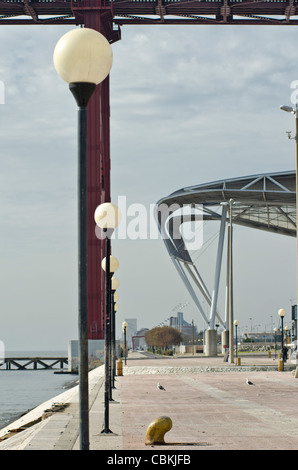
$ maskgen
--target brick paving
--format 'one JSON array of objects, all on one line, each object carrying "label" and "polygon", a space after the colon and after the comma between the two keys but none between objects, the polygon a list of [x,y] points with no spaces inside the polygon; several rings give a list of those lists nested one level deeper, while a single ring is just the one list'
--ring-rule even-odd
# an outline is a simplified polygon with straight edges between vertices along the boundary
[{"label": "brick paving", "polygon": [[[152,419],[161,415],[168,415],[173,420],[173,428],[165,436],[166,446],[159,446],[158,449],[192,450],[196,449],[205,450],[261,450],[298,449],[298,412],[297,403],[298,381],[290,371],[279,372],[275,370],[263,371],[244,371],[239,368],[237,372],[212,372],[147,375],[127,375],[120,378],[122,406],[123,434],[123,444],[125,449],[146,449],[144,438],[147,427]],[[204,357],[205,364],[211,367],[222,366],[219,358],[207,361]],[[265,357],[252,361],[250,357],[247,363],[267,364],[271,365]],[[157,391],[156,385],[158,381],[166,388],[166,392]],[[184,365],[190,366],[190,362],[194,363],[195,359],[181,359]],[[256,384],[249,387],[246,383],[247,375]],[[132,361],[129,366],[133,367]]]},{"label": "brick paving", "polygon": [[[189,452],[195,450],[298,450],[298,382],[287,364],[283,372],[278,371],[278,361],[266,356],[241,356],[241,367],[224,362],[222,357],[212,358],[193,356],[178,358],[147,358],[140,354],[134,353],[129,356],[123,376],[116,378],[116,387],[113,391],[114,402],[109,405],[111,434],[105,436],[101,432],[104,414],[103,385],[103,373],[95,371],[93,378],[94,386],[91,391],[90,410],[90,450],[159,451],[175,451]],[[0,450],[79,449],[78,434],[78,407],[76,398],[72,398],[71,406],[62,413],[56,413],[49,418],[16,435],[0,443]],[[163,415],[170,416],[174,426],[165,436],[166,445],[158,446],[145,446],[146,430],[152,420]],[[163,392],[156,388],[158,381],[167,389]],[[247,377],[256,384],[251,386],[246,385]]]}]

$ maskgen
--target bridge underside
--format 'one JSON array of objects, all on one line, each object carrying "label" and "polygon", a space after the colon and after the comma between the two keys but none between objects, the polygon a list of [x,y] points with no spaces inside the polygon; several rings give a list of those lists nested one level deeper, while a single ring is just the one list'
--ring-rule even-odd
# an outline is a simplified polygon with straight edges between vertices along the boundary
[{"label": "bridge underside", "polygon": [[[225,227],[232,219],[232,225],[239,225],[284,235],[296,237],[296,175],[294,171],[280,173],[264,174],[224,180],[181,189],[160,200],[157,204],[156,217],[160,232],[168,252],[177,270],[201,314],[204,320],[212,330],[216,319],[227,330],[227,311],[223,320],[217,309],[217,300]],[[211,295],[192,259],[188,243],[181,235],[180,226],[191,220],[196,223],[204,221],[220,221],[220,232],[218,247],[214,287]],[[210,315],[208,319],[198,296],[199,291],[210,307]],[[235,201],[229,213],[229,200]],[[181,209],[183,207],[185,215],[181,216]],[[198,225],[198,230],[202,230],[202,225]],[[187,206],[188,212],[184,210]]]},{"label": "bridge underside", "polygon": [[84,16],[81,11],[82,6],[92,11],[101,10],[101,12],[111,10],[113,20],[108,19],[112,31],[118,31],[118,27],[122,25],[170,24],[174,25],[181,24],[255,24],[281,25],[298,24],[297,13],[298,0],[265,0],[256,1],[246,0],[147,0],[109,0],[68,0],[64,1],[54,0],[0,0],[0,24],[84,24]]}]

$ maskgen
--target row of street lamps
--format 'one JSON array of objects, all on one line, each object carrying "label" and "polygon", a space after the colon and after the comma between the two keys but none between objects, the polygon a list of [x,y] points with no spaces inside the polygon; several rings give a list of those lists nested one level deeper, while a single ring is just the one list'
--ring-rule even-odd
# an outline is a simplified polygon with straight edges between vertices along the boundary
[{"label": "row of street lamps", "polygon": [[[281,322],[281,336],[282,340],[281,349],[283,352],[284,342],[284,328],[283,323],[286,312],[284,309],[279,309],[278,314],[280,316]],[[234,323],[235,328],[236,350],[236,359],[237,357],[237,328],[239,324],[238,320],[235,320]],[[277,331],[276,327],[274,330],[276,336]],[[287,327],[286,328],[287,330]]]},{"label": "row of street lamps", "polygon": [[[104,426],[102,432],[104,434],[109,434],[112,432],[109,428],[109,402],[113,401],[112,394],[112,389],[115,388],[116,362],[116,313],[118,310],[118,302],[119,296],[116,291],[119,286],[119,280],[113,277],[115,272],[119,266],[119,262],[117,258],[111,255],[111,238],[115,230],[121,221],[121,213],[119,209],[115,204],[109,203],[103,203],[96,208],[94,216],[96,224],[102,231],[106,240],[106,257],[101,261],[102,268],[105,272],[105,279],[106,283],[105,290],[106,294],[105,305],[105,323],[104,327],[105,347],[105,382],[104,405]],[[125,366],[126,364],[126,335],[128,323],[125,320],[122,324],[122,329],[124,334]]]},{"label": "row of street lamps", "polygon": [[106,256],[102,261],[102,267],[105,272],[105,320],[104,325],[105,347],[105,380],[104,403],[104,425],[102,433],[107,434],[111,433],[109,426],[109,403],[112,399],[112,376],[114,377],[115,367],[115,346],[115,320],[115,310],[114,305],[116,286],[112,284],[112,280],[114,273],[119,268],[119,263],[117,258],[111,255],[111,237],[121,220],[121,213],[117,206],[111,203],[103,203],[96,208],[94,216],[96,224],[102,231],[106,241]]},{"label": "row of street lamps", "polygon": [[[109,75],[112,65],[113,55],[111,46],[105,37],[95,30],[88,28],[79,28],[68,32],[62,36],[56,45],[53,57],[54,64],[57,72],[63,80],[67,82],[78,106],[78,259],[78,298],[79,374],[79,410],[80,450],[89,450],[89,402],[88,379],[88,294],[87,263],[87,105],[96,87],[100,83]],[[118,207],[108,202],[100,205],[96,208],[94,216],[96,224],[102,229],[106,242],[106,256],[102,261],[102,267],[105,272],[105,319],[104,323],[105,337],[105,412],[103,433],[110,433],[109,426],[109,399],[111,399],[111,385],[115,372],[115,313],[117,309],[116,298],[117,300],[116,290],[120,283],[113,276],[119,265],[117,258],[111,256],[111,236],[121,219],[121,215]]]}]

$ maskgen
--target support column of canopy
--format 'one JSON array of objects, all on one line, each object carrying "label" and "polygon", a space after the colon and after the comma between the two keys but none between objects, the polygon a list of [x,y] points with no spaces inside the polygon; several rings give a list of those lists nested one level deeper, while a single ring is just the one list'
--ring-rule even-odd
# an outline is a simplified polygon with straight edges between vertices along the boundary
[{"label": "support column of canopy", "polygon": [[217,336],[215,328],[215,320],[217,305],[219,285],[223,250],[225,230],[226,220],[226,215],[227,209],[226,205],[222,205],[222,214],[221,218],[219,238],[217,254],[216,267],[215,274],[214,287],[212,295],[212,299],[210,313],[209,327],[206,333],[206,338],[205,355],[217,355]]},{"label": "support column of canopy", "polygon": [[[229,262],[228,285],[229,289],[228,302],[229,310],[228,308],[229,328],[229,362],[234,364],[234,346],[233,323],[233,319],[234,315],[233,308],[233,253],[232,249],[233,245],[233,230],[232,223],[230,222],[228,234],[229,234],[228,241],[228,245],[229,249],[228,252]],[[231,218],[231,208],[230,210],[230,220]]]}]

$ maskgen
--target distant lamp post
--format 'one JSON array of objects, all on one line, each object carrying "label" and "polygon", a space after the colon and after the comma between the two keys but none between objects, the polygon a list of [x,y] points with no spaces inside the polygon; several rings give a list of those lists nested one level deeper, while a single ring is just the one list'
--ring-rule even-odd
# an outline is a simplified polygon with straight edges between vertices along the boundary
[{"label": "distant lamp post", "polygon": [[121,213],[117,206],[111,203],[103,203],[97,207],[94,214],[94,218],[97,226],[101,228],[106,239],[106,257],[101,261],[102,268],[105,272],[105,321],[104,325],[105,337],[105,391],[104,395],[105,399],[105,411],[104,428],[102,432],[106,434],[111,433],[109,429],[109,412],[110,384],[110,358],[111,310],[111,277],[118,268],[119,264],[118,259],[110,255],[111,249],[111,237],[115,229],[119,224],[121,220]]},{"label": "distant lamp post", "polygon": [[116,363],[116,350],[115,346],[116,340],[116,319],[115,312],[116,314],[115,306],[119,298],[119,296],[115,289],[119,286],[119,280],[113,277],[111,285],[111,293],[112,297],[111,302],[111,354],[110,358],[111,372],[111,382],[110,387],[115,388]]},{"label": "distant lamp post", "polygon": [[112,349],[113,371],[113,389],[114,387],[114,383],[116,372],[116,317],[115,315],[117,310],[116,309],[116,304],[118,310],[118,306],[117,301],[119,297],[116,291],[119,287],[119,281],[116,277],[112,277],[112,282],[111,286],[112,292],[112,320],[113,324],[112,333]]},{"label": "distant lamp post", "polygon": [[122,324],[122,329],[124,336],[124,352],[125,366],[126,364],[126,359],[127,353],[126,355],[127,347],[127,343],[126,345],[127,337],[127,328],[128,324],[125,320]]},{"label": "distant lamp post", "polygon": [[88,319],[87,296],[87,112],[86,107],[97,85],[103,81],[109,74],[112,64],[112,50],[110,44],[103,35],[93,29],[85,28],[79,28],[68,32],[62,36],[56,45],[53,56],[54,65],[57,72],[63,80],[67,82],[78,106],[78,232],[79,268],[78,278],[79,290],[78,324],[79,328],[79,403],[80,425],[80,450],[89,450],[89,422],[88,377]]},{"label": "distant lamp post", "polygon": [[116,367],[116,355],[117,357],[116,348],[116,312],[118,311],[119,307],[118,303],[114,301],[113,308],[114,326],[113,347],[112,345],[113,353],[113,381],[112,385],[114,389],[115,387]]},{"label": "distant lamp post", "polygon": [[[109,275],[107,269],[107,256],[103,259],[101,264],[102,268],[106,273],[106,290],[107,297],[106,301],[108,304],[106,308],[105,337],[105,342],[106,346],[105,351],[106,356],[105,357],[105,378],[105,383],[108,390],[108,400],[113,402],[112,395],[112,353],[114,320],[113,299],[112,282],[114,273],[119,267],[119,262],[117,258],[113,256],[109,256]],[[109,286],[107,288],[107,281]]]},{"label": "distant lamp post", "polygon": [[194,334],[194,320],[192,320],[192,339],[193,349],[192,347],[193,351],[193,356],[195,353],[195,349]]},{"label": "distant lamp post", "polygon": [[[284,318],[286,314],[286,311],[284,309],[280,309],[278,312],[279,317],[280,315],[281,321],[281,342],[282,356],[283,354],[284,339],[283,324]],[[283,360],[282,366],[282,370],[284,370],[284,362]]]},{"label": "distant lamp post", "polygon": [[236,347],[236,360],[238,356],[237,352],[238,350],[238,343],[237,334],[237,330],[239,323],[239,321],[237,320],[234,321],[235,331]]},{"label": "distant lamp post", "polygon": [[[280,109],[289,113],[292,113],[295,117],[295,137],[291,138],[291,132],[287,132],[288,134],[288,138],[290,139],[294,139],[295,141],[295,149],[296,157],[295,155],[296,165],[296,209],[297,211],[298,191],[298,104],[296,103],[294,108],[290,106],[284,105],[280,106]],[[297,300],[298,298],[298,232],[296,228],[296,260],[297,280],[296,290]]]},{"label": "distant lamp post", "polygon": [[277,338],[277,333],[278,329],[276,328],[274,328],[274,336],[275,348],[274,346],[275,352],[275,356],[274,356],[276,360],[276,338],[277,340],[276,336]]}]

